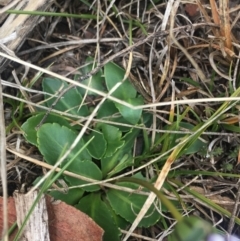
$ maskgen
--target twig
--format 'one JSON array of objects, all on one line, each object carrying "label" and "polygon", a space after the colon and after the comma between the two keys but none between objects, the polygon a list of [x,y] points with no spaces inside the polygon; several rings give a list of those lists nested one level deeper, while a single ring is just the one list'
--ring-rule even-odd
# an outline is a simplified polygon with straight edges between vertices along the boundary
[{"label": "twig", "polygon": [[3,198],[3,220],[2,239],[4,241],[8,241],[8,237],[7,233],[8,229],[8,214],[7,195],[8,197],[7,190],[7,183],[6,164],[6,148],[5,129],[4,113],[3,104],[2,90],[2,86],[0,83],[0,162],[1,178],[2,182]]}]

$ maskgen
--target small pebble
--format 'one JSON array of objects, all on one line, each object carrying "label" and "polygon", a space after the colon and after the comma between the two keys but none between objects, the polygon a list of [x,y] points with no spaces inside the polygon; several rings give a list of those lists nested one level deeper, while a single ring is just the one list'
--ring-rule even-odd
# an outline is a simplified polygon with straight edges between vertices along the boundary
[{"label": "small pebble", "polygon": [[212,234],[207,237],[207,241],[240,241],[240,239],[239,239],[236,237],[232,235],[228,237],[228,240],[226,236],[223,236],[219,234]]}]

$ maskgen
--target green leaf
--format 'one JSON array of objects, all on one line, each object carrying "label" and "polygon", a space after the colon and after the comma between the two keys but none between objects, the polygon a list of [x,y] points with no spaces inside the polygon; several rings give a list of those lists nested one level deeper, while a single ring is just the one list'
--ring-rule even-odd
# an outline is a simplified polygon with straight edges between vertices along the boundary
[{"label": "green leaf", "polygon": [[104,177],[106,177],[109,172],[117,165],[118,161],[121,157],[120,155],[121,153],[119,150],[115,152],[112,156],[108,157],[102,157],[101,160],[101,169]]},{"label": "green leaf", "polygon": [[240,127],[235,125],[223,124],[221,124],[221,127],[225,130],[226,130],[236,133],[240,133]]},{"label": "green leaf", "polygon": [[[127,167],[132,166],[133,166],[133,157],[131,153],[127,154],[127,153],[124,154],[121,149],[116,153],[113,155],[115,156],[119,151],[122,157],[117,159],[114,159],[114,157],[111,159],[109,157],[109,163],[112,163],[113,168],[110,169],[108,173],[107,178],[109,178],[118,173]],[[107,160],[104,160],[100,163],[102,163]],[[120,156],[119,154],[118,158]],[[113,161],[114,160],[114,163]]]},{"label": "green leaf", "polygon": [[121,125],[122,124],[132,124],[124,118],[119,112],[119,111],[116,107],[113,101],[106,100],[101,106],[97,114],[97,118],[102,119],[100,118],[105,118],[103,119],[111,121],[113,122],[120,123],[120,125],[113,125],[123,132],[126,132],[130,130],[132,128],[127,126]]},{"label": "green leaf", "polygon": [[113,115],[119,112],[117,108],[116,108],[114,103],[112,101],[106,100],[101,106],[97,114],[97,118],[101,119],[101,118],[105,117],[109,117],[109,121],[111,119]]},{"label": "green leaf", "polygon": [[[96,164],[91,161],[86,160],[84,161],[79,161],[75,160],[67,169],[67,170],[82,176],[98,180],[102,180],[102,173],[101,171]],[[65,174],[65,179],[73,186],[81,185],[89,183],[89,182],[82,180],[66,175]],[[100,186],[98,185],[92,185],[90,186],[82,187],[82,189],[89,192],[96,191],[100,189]]]},{"label": "green leaf", "polygon": [[[37,133],[37,137],[38,147],[41,153],[44,157],[44,158],[49,164],[54,165],[63,153],[63,150],[68,150],[71,145],[76,138],[77,137],[77,133],[66,127],[55,123],[51,124],[47,123],[42,125],[39,129]],[[72,158],[84,144],[84,140],[80,140],[79,142],[69,155],[66,161]],[[82,160],[91,160],[91,156],[89,154],[87,150],[83,150],[78,156],[77,159]]]},{"label": "green leaf", "polygon": [[[142,109],[133,109],[118,103],[115,103],[115,105],[118,109],[121,114],[129,123],[133,124],[133,125],[138,123],[142,113]],[[136,106],[144,104],[143,98],[141,97],[137,98],[133,98],[124,100],[128,103],[134,105],[132,106]]]},{"label": "green leaf", "polygon": [[102,198],[104,202],[107,206],[109,211],[110,211],[112,216],[114,220],[114,221],[118,227],[119,228],[125,230],[127,227],[128,226],[131,224],[128,222],[123,218],[119,215],[116,214],[112,208],[105,195],[103,198],[102,196]]},{"label": "green leaf", "polygon": [[[120,183],[119,186],[122,186],[134,189],[137,191],[133,193],[128,193],[123,191],[117,190],[112,189],[107,191],[107,197],[113,209],[116,213],[124,218],[131,223],[133,222],[140,211],[145,202],[148,197],[143,195],[138,194],[138,190],[139,186],[135,184],[129,183]],[[139,227],[148,227],[153,225],[160,219],[160,215],[153,205],[152,205],[139,224]]]},{"label": "green leaf", "polygon": [[104,136],[101,132],[97,131],[92,131],[90,134],[90,135],[84,137],[85,142],[86,142],[92,138],[93,136],[94,138],[89,144],[87,147],[88,150],[91,156],[96,159],[101,159],[101,158],[104,154],[106,150],[107,144],[106,140],[105,140]]},{"label": "green leaf", "polygon": [[131,130],[122,137],[122,139],[124,142],[124,146],[121,148],[122,152],[127,153],[130,151],[132,151],[134,144],[135,140],[138,136],[140,131],[140,129],[136,128],[132,128]]},{"label": "green leaf", "polygon": [[101,160],[101,169],[104,177],[108,177],[108,178],[119,172],[129,166],[132,166],[133,164],[133,156],[127,153],[123,153],[120,148],[118,151],[113,154],[113,156],[107,157],[103,157]]},{"label": "green leaf", "polygon": [[121,140],[122,134],[123,133],[119,131],[119,129],[113,126],[105,124],[100,124],[99,127],[100,128],[102,129],[102,132],[106,141],[107,141],[107,148],[104,157],[108,157],[113,155],[116,151],[124,145],[124,141]]},{"label": "green leaf", "polygon": [[[24,135],[28,142],[36,146],[37,146],[37,132],[36,128],[37,126],[41,121],[45,115],[47,113],[40,113],[38,114],[33,116],[27,119],[27,120],[21,127],[24,132]],[[50,113],[45,120],[44,123],[57,123],[60,125],[65,126],[71,129],[71,127],[68,122],[68,121],[64,119],[60,116],[56,114]]]},{"label": "green leaf", "polygon": [[78,203],[80,199],[83,195],[84,194],[84,190],[79,188],[74,188],[76,189],[69,189],[67,193],[64,193],[56,190],[49,192],[49,196],[50,195],[56,200],[60,200],[70,205],[74,205]]},{"label": "green leaf", "polygon": [[[207,148],[207,143],[202,141],[203,140],[198,139],[194,142],[188,147],[183,150],[182,154],[191,154],[196,153],[203,149]],[[169,148],[172,148],[178,144],[181,140],[181,138],[185,137],[187,135],[185,134],[170,134],[169,137],[169,141],[170,145]],[[186,129],[192,131],[194,127],[193,125],[185,122],[180,122],[178,126]],[[168,127],[165,129],[169,129]],[[178,128],[178,129],[179,130],[181,128]]]},{"label": "green leaf", "polygon": [[[124,79],[125,71],[125,70],[120,67],[112,62],[108,62],[104,67],[104,74],[107,87],[108,91],[110,91],[116,84],[120,82]],[[136,89],[133,86],[130,82],[129,79],[126,79],[112,95],[113,96],[117,98],[125,101],[132,98],[135,98],[137,93]]]},{"label": "green leaf", "polygon": [[[89,78],[82,81],[81,83],[92,88],[100,91],[104,91],[104,79],[102,76],[103,74],[101,68],[97,73]],[[94,59],[92,57],[88,57],[86,60],[86,65],[82,68],[80,70],[83,76],[87,74],[93,69],[96,67],[96,64],[93,64]],[[83,96],[86,92],[86,90],[80,87],[77,87],[79,91],[82,95]],[[87,93],[89,95],[97,95],[96,93],[89,91]],[[78,79],[78,76],[75,76],[76,79]]]},{"label": "green leaf", "polygon": [[103,202],[101,198],[101,194],[97,193],[91,193],[80,200],[79,204],[76,205],[76,209],[77,208],[92,218],[98,225],[104,229],[103,241],[120,241],[120,236],[121,234],[116,224],[111,212],[105,202]]},{"label": "green leaf", "polygon": [[119,130],[119,129],[113,126],[105,124],[100,124],[99,123],[98,128],[102,129],[103,134],[105,139],[107,142],[107,148],[103,158],[101,158],[101,169],[104,177],[106,177],[107,173],[109,172],[116,166],[123,155],[121,151],[118,150],[124,145],[124,141],[121,140],[122,133]]},{"label": "green leaf", "polygon": [[[76,88],[72,88],[66,92],[54,107],[54,109],[76,115],[83,116],[87,116],[89,113],[88,109],[86,105],[81,105],[83,100],[81,95],[77,89]],[[68,88],[69,86],[66,82],[60,81],[62,80],[51,78],[44,78],[43,81],[42,85],[43,87],[43,91],[54,95],[55,94],[64,90]],[[53,104],[57,97],[51,97],[51,98],[47,95],[45,94],[46,105],[49,107]]]},{"label": "green leaf", "polygon": [[128,133],[124,135],[125,136],[120,139],[125,142],[124,143],[113,155],[105,157],[101,159],[101,165],[102,171],[104,176],[110,177],[128,167],[133,165],[133,158],[132,154],[134,141],[140,131],[140,129],[134,128],[132,128]]}]

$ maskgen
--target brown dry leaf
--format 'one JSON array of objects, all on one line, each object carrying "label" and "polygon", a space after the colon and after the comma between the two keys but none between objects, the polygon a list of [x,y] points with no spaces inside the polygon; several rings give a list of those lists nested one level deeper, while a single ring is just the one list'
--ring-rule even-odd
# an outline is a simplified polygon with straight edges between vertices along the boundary
[{"label": "brown dry leaf", "polygon": [[200,14],[200,12],[197,4],[188,3],[184,6],[186,7],[184,8],[186,13],[190,16],[188,17],[194,18],[199,16]]},{"label": "brown dry leaf", "polygon": [[240,164],[240,148],[238,152],[238,157],[236,166]]},{"label": "brown dry leaf", "polygon": [[[92,219],[85,214],[73,207],[61,201],[59,204],[53,204],[51,201],[51,197],[46,196],[47,207],[49,219],[49,229],[51,241],[102,241],[103,231]],[[8,222],[9,228],[16,220],[16,213],[14,201],[11,196],[8,200]],[[2,232],[2,227],[3,219],[2,215],[0,215],[0,232]],[[2,197],[0,197],[0,211],[2,214]],[[16,230],[15,233],[11,236],[9,240],[13,240]]]},{"label": "brown dry leaf", "polygon": [[[15,223],[16,219],[16,212],[15,205],[13,197],[9,197],[8,200],[8,226],[9,228]],[[0,232],[2,235],[3,222],[3,218],[2,214],[3,212],[3,200],[1,196],[0,198],[0,214],[1,212],[0,219]],[[15,235],[17,232],[17,230],[15,230],[13,234],[9,237],[9,240],[11,241],[13,240]]]}]

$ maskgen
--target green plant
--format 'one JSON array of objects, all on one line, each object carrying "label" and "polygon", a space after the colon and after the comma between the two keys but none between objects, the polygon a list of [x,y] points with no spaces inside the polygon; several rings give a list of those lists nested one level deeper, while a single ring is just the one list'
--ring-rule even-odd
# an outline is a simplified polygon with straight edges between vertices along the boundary
[{"label": "green plant", "polygon": [[222,165],[222,170],[223,168],[224,172],[232,172],[234,168],[234,165],[233,164],[228,162],[224,162]]},{"label": "green plant", "polygon": [[[119,173],[126,168],[133,165],[133,159],[132,150],[135,138],[139,135],[140,129],[132,128],[120,128],[112,125],[101,123],[97,123],[92,128],[71,152],[67,159],[61,164],[61,168],[71,159],[86,142],[93,138],[89,145],[77,156],[75,161],[66,169],[77,174],[97,180],[103,180]],[[135,193],[129,194],[129,198],[125,198],[127,193],[113,190],[103,190],[100,185],[92,185],[74,189],[70,189],[71,195],[54,191],[50,193],[57,198],[64,200],[80,209],[89,215],[101,226],[105,229],[104,240],[119,240],[120,232],[117,227],[125,228],[128,223],[133,221],[135,217],[135,212],[138,212],[147,197]],[[36,127],[44,117],[45,113],[41,112],[34,115],[28,119],[22,126],[26,139],[38,148],[47,163],[54,165],[61,155],[63,148],[69,148],[82,126],[71,126],[71,120],[56,114],[49,114],[43,124],[36,131]],[[118,103],[114,103],[107,100],[98,113],[98,117],[133,125],[139,125],[142,114],[142,109],[134,110]],[[73,88],[64,95],[54,108],[63,112],[67,112],[80,118],[89,115],[91,109],[85,105],[80,106],[86,93],[84,89],[78,88]],[[104,69],[105,78],[102,77],[102,71],[83,83],[94,88],[103,91],[105,84],[108,91],[118,82],[122,80],[125,72],[119,67],[113,63],[109,63]],[[143,104],[143,99],[137,95],[137,92],[127,79],[113,94],[113,96],[132,104],[139,105]],[[67,89],[68,85],[57,79],[47,78],[43,78],[43,89],[46,93],[44,106],[50,107],[56,98],[54,94],[61,89]],[[154,224],[160,217],[157,212],[153,212],[154,207],[152,207],[147,218],[143,221],[142,226],[149,226]],[[62,175],[69,188],[86,184],[88,182],[65,175]],[[120,185],[137,190],[138,185],[124,183]],[[93,66],[90,64],[81,71],[86,72]],[[116,203],[120,201],[125,205],[123,210]],[[54,96],[49,98],[49,93]],[[113,116],[118,114],[117,119]],[[90,92],[89,95],[95,95]]]},{"label": "green plant", "polygon": [[[147,125],[151,117],[141,109],[133,109],[123,104],[106,99],[96,115],[99,120],[112,121],[112,125],[101,122],[94,123],[61,165],[62,168],[68,164],[69,160],[76,159],[65,169],[79,175],[96,180],[101,181],[120,174],[130,167],[135,165],[135,158],[132,152],[135,139],[141,134],[141,125]],[[63,174],[61,176],[69,187],[69,192],[65,194],[58,191],[50,191],[51,195],[68,203],[75,206],[93,218],[105,231],[104,240],[120,240],[119,227],[123,229],[133,221],[148,197],[139,193],[139,185],[130,180],[123,182],[115,182],[119,187],[132,189],[131,193],[121,190],[107,189],[98,184],[91,185],[86,181]],[[89,115],[95,106],[85,105],[86,95],[95,98],[96,94],[79,87],[75,87],[66,92],[54,107],[55,110],[70,114],[76,118],[71,118],[56,114],[50,113],[39,128],[38,126],[46,113],[42,112],[36,113],[21,126],[27,141],[38,147],[46,162],[54,166],[63,154],[62,151],[68,149],[76,138],[78,133],[81,129],[81,125],[77,125],[77,120],[81,120]],[[144,103],[143,99],[136,91],[128,79],[123,82],[125,71],[114,63],[109,63],[104,66],[104,71],[100,70],[97,74],[84,81],[85,85],[100,91],[110,91],[117,84],[122,82],[119,88],[113,92],[112,96],[136,106]],[[44,100],[44,105],[50,108],[56,99],[56,93],[68,88],[68,84],[58,79],[44,78],[42,84],[45,93]],[[163,145],[162,152],[175,146],[186,135],[182,134],[171,135],[167,133],[158,138],[154,145]],[[153,204],[140,223],[139,227],[148,227],[153,225],[162,218]],[[205,146],[204,142],[198,139],[190,145],[182,150],[182,154],[195,153]],[[184,115],[170,126],[165,129],[183,129],[192,130],[193,126],[182,121]],[[94,66],[90,57],[87,61],[88,65],[81,70],[83,74],[89,72]],[[146,182],[146,177],[139,172],[134,175],[134,177]],[[144,156],[151,156],[155,149],[146,148]],[[143,133],[146,146],[150,146],[146,133]],[[149,188],[144,184],[143,192],[147,193]],[[78,152],[88,141],[89,143],[84,150]],[[161,207],[163,212],[168,210],[165,204]],[[173,202],[177,208],[178,202]],[[125,127],[120,124],[127,124]]]}]

